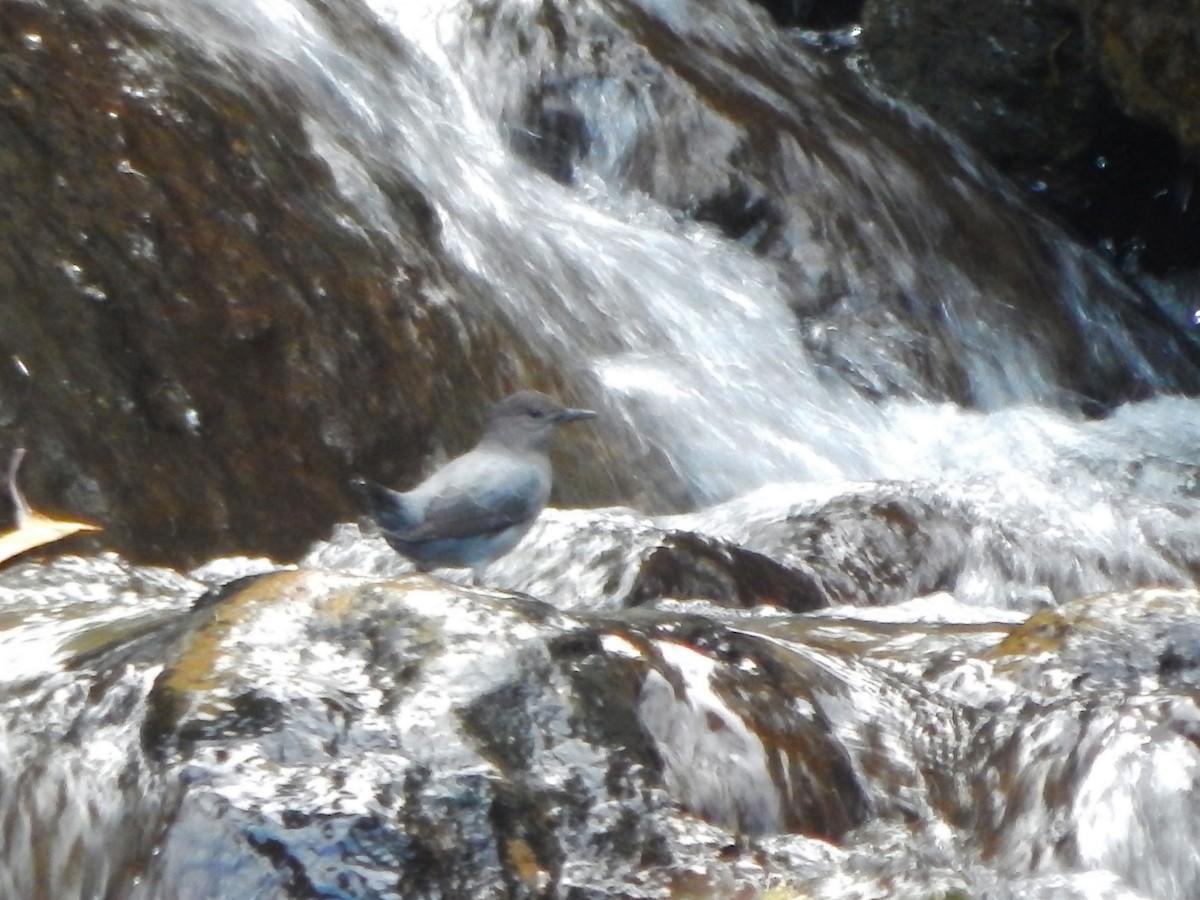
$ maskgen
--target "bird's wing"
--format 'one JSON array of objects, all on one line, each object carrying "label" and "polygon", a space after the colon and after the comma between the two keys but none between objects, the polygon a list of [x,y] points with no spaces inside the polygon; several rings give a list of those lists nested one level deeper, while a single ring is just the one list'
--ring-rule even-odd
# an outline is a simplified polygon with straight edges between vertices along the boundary
[{"label": "bird's wing", "polygon": [[535,466],[521,465],[476,466],[471,466],[472,477],[464,479],[464,467],[457,467],[455,472],[444,470],[421,489],[428,494],[422,523],[397,535],[405,541],[428,541],[442,539],[464,538],[495,533],[533,518],[545,504],[549,490],[548,480]]}]

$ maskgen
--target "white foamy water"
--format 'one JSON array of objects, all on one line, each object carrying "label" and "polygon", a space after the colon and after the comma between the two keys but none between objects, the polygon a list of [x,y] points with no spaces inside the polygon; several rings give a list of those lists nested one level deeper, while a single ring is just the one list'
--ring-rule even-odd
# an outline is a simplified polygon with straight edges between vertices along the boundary
[{"label": "white foamy water", "polygon": [[[854,390],[844,375],[811,357],[803,329],[837,327],[796,316],[793,269],[686,218],[622,182],[619,169],[638,128],[653,127],[653,97],[627,97],[618,81],[577,77],[599,156],[568,186],[552,180],[517,157],[506,138],[502,112],[518,103],[528,79],[551,78],[555,56],[535,4],[513,2],[479,9],[462,0],[432,0],[416,4],[379,0],[345,13],[375,37],[346,44],[308,3],[142,0],[143,9],[191,35],[212,53],[288,81],[304,99],[308,134],[335,174],[339,189],[382,229],[394,228],[381,185],[392,172],[414,181],[437,213],[444,252],[490,287],[497,307],[462,313],[506,316],[570,371],[592,376],[608,390],[610,406],[660,450],[701,501],[724,501],[773,484],[801,483],[832,496],[847,483],[887,481],[939,485],[996,514],[1027,550],[1045,536],[1046,560],[1023,557],[1032,591],[1053,580],[1099,591],[1134,576],[1186,580],[1176,561],[1188,552],[1176,536],[1165,554],[1156,536],[1179,531],[1179,506],[1191,507],[1200,493],[1200,401],[1166,396],[1124,405],[1105,419],[1089,420],[1069,410],[1073,399],[1054,384],[1054,347],[1018,335],[1006,303],[934,246],[946,217],[912,170],[854,127],[838,125],[825,106],[804,107],[764,81],[747,89],[786,124],[809,114],[819,124],[825,152],[874,184],[838,183],[808,158],[817,152],[788,136],[779,143],[780,166],[814,178],[794,190],[813,194],[812,227],[819,227],[821,193],[860,191],[846,202],[879,247],[891,248],[887,271],[936,316],[960,363],[984,409],[916,400],[871,400]],[[1110,276],[1091,277],[1080,251],[1058,237],[1041,280],[1056,285],[1066,315],[1084,320],[1095,345],[1126,356],[1128,370],[1154,379],[1116,314],[1087,295]],[[642,11],[669,32],[687,33],[695,45],[779,55],[771,33],[748,22],[742,7],[714,7],[701,23],[678,3],[647,3]],[[565,27],[591,28],[597,53],[620,33],[611,3],[575,4]],[[880,264],[816,237],[795,253],[838,257],[852,283],[878,277]],[[985,559],[960,584],[959,599],[996,601],[996,574]],[[961,151],[955,190],[982,176]],[[892,349],[867,327],[865,340],[884,358]],[[792,75],[805,78],[815,64],[800,60]],[[716,59],[711,78],[727,72],[728,64]],[[673,160],[656,160],[667,178]]]}]

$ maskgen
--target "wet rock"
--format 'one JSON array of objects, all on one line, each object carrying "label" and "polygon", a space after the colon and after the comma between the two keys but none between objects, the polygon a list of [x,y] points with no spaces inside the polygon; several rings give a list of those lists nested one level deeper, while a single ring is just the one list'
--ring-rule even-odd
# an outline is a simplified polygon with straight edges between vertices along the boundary
[{"label": "wet rock", "polygon": [[[246,579],[206,598],[158,644],[112,649],[120,666],[166,664],[146,698],[141,743],[166,778],[181,777],[179,799],[138,888],[148,896],[170,884],[172,897],[199,897],[255,880],[259,896],[339,890],[357,896],[561,896],[624,879],[628,897],[652,896],[697,865],[734,877],[719,860],[728,837],[681,812],[681,807],[725,829],[753,833],[795,831],[835,838],[863,820],[868,808],[859,775],[823,713],[819,670],[797,671],[771,649],[707,621],[644,615],[634,621],[574,619],[532,600],[453,589],[421,576],[397,583],[302,570]],[[729,759],[740,760],[741,781],[730,780]],[[103,653],[89,664],[105,668]]]},{"label": "wet rock", "polygon": [[[1194,701],[1196,670],[1194,649],[1196,634],[1197,591],[1150,589],[1079,598],[1059,610],[1038,612],[986,655],[997,680],[1015,687],[1002,714],[982,715],[973,739],[974,773],[963,813],[980,831],[985,860],[1000,866],[1046,872],[1056,867],[1105,866],[1145,896],[1186,897],[1200,886],[1200,868],[1190,847],[1197,837],[1195,775],[1200,769],[1200,752],[1196,740],[1200,711]],[[1135,823],[1151,821],[1155,825],[1145,830]]]},{"label": "wet rock", "polygon": [[802,573],[782,567],[764,555],[740,547],[686,532],[665,535],[662,542],[644,560],[629,593],[629,602],[634,605],[665,597],[705,598],[721,605],[750,607],[766,603],[796,612],[807,611],[824,605],[824,598],[815,582]]},{"label": "wet rock", "polygon": [[909,99],[968,142],[1055,213],[1064,217],[1085,240],[1115,257],[1127,270],[1165,274],[1178,268],[1193,269],[1199,222],[1188,201],[1196,181],[1195,14],[1183,3],[1140,4],[1135,10],[1124,3],[1067,0],[1029,5],[1018,2],[958,2],[951,8],[925,0],[869,0],[864,9],[861,40],[874,76],[891,92]]},{"label": "wet rock", "polygon": [[[763,604],[798,612],[826,606],[827,598],[807,573],[781,565],[761,554],[736,544],[622,512],[593,511],[573,512],[555,510],[546,515],[525,544],[489,569],[488,577],[539,597],[560,598],[571,608],[610,609],[653,603],[664,598],[707,601],[728,608],[751,608]],[[567,552],[568,546],[587,549],[581,557]],[[584,585],[592,589],[586,593],[579,591]]]},{"label": "wet rock", "polygon": [[[1200,592],[1182,590],[1149,589],[1125,593],[1109,593],[1075,599],[1059,608],[1037,612],[994,650],[998,668],[1016,679],[1049,666],[1067,668],[1090,687],[1118,685],[1151,678],[1173,685],[1196,685],[1200,677]],[[1043,692],[1052,693],[1054,689],[1049,683],[1039,686]]]},{"label": "wet rock", "polygon": [[[789,855],[802,865],[780,871],[787,883],[820,896],[832,869],[847,865],[861,883],[938,884],[970,893],[931,824],[942,817],[989,868],[1019,876],[1035,897],[1123,896],[1120,882],[1062,881],[1061,867],[1109,869],[1155,896],[1183,896],[1169,885],[1194,884],[1180,864],[1194,826],[1195,802],[1166,764],[1200,765],[1190,684],[1179,681],[1161,700],[1127,693],[1155,676],[1152,662],[1131,679],[1124,663],[1084,676],[1120,642],[1145,660],[1185,635],[1178,626],[1195,613],[1196,592],[1151,591],[1111,596],[1073,631],[1084,656],[1062,644],[1049,654],[1021,649],[1020,627],[991,653],[957,660],[1000,686],[1014,676],[1027,686],[975,704],[958,687],[939,696],[852,651],[831,656],[827,643],[747,620],[732,627],[699,617],[640,612],[627,618],[574,618],[518,598],[451,590],[422,578],[388,582],[301,571],[251,580],[203,603],[151,691],[144,735],[184,766],[184,792],[143,885],[184,884],[180,897],[199,896],[233,876],[259,878],[271,896],[301,889],[388,895],[556,896],[591,890],[644,898],[687,884],[726,891],[761,890],[768,871]],[[1148,843],[1138,815],[1115,824],[1106,805],[1113,789],[1136,809],[1173,821],[1178,838]],[[286,717],[269,727],[234,715],[247,689],[280,700]],[[824,835],[851,848],[845,857],[804,844],[752,835],[784,831]],[[731,848],[725,828],[750,833],[745,851]],[[175,693],[188,701],[162,717],[161,695]],[[197,718],[220,726],[199,734],[187,724]],[[720,827],[680,816],[680,806]],[[1134,628],[1130,641],[1119,637],[1121,622]],[[219,874],[202,861],[226,860]]]},{"label": "wet rock", "polygon": [[1054,645],[1029,640],[1044,615],[997,639],[1011,625],[928,620],[917,607],[871,611],[884,642],[859,641],[873,620],[838,614],[709,617],[646,607],[611,615],[567,614],[525,597],[456,587],[424,576],[390,579],[316,570],[277,571],[243,578],[182,607],[196,583],[106,560],[95,567],[27,564],[0,574],[0,588],[24,591],[32,608],[37,585],[106,595],[138,582],[157,612],[132,629],[138,610],[75,612],[100,630],[88,647],[44,677],[1,684],[0,818],[7,832],[0,883],[7,895],[58,899],[102,895],[154,900],[227,896],[473,897],[864,896],[1023,895],[1041,900],[1189,896],[1194,893],[1199,719],[1188,649],[1199,602],[1195,590],[1114,593],[1065,605]]},{"label": "wet rock", "polygon": [[[104,524],[101,541],[134,557],[187,565],[220,553],[245,552],[291,557],[355,507],[344,483],[354,473],[392,482],[415,481],[429,457],[457,452],[474,441],[489,401],[519,384],[537,384],[570,397],[588,391],[581,379],[570,385],[504,323],[463,309],[489,306],[488,288],[447,262],[439,247],[440,226],[429,203],[404,171],[379,172],[380,195],[373,217],[346,198],[344,179],[313,149],[321,130],[301,114],[303,103],[276,77],[230,66],[178,34],[146,25],[133,10],[75,2],[48,5],[19,2],[0,21],[0,177],[7,186],[0,200],[0,414],[30,450],[24,484],[39,504]],[[597,436],[582,436],[585,443],[560,454],[560,494],[573,498],[633,496],[618,486],[627,468],[609,464],[629,452]],[[373,51],[402,67],[407,53],[375,29]]]},{"label": "wet rock", "polygon": [[[870,396],[919,396],[989,406],[1006,401],[981,387],[1012,366],[1039,373],[1030,391],[1043,400],[1067,387],[1067,405],[1088,397],[1104,408],[1119,398],[1141,395],[1140,374],[1113,369],[1116,356],[1100,348],[1073,296],[1098,304],[1132,326],[1137,351],[1155,360],[1150,367],[1192,384],[1196,353],[1163,319],[1090,261],[1056,247],[1053,227],[1029,225],[1029,211],[961,144],[941,140],[913,118],[862,89],[856,79],[794,41],[765,27],[759,12],[724,3],[703,21],[635,10],[619,15],[552,2],[533,8],[488,7],[473,19],[456,46],[470,72],[493,72],[495,89],[481,96],[517,153],[565,184],[595,177],[616,190],[651,197],[682,220],[705,223],[767,260],[802,322],[802,332],[818,363]],[[1054,111],[1052,124],[1015,125],[1003,112],[994,117],[1032,142],[1050,130],[1055,147],[1080,146],[1095,113],[1074,82],[1087,83],[1102,105],[1104,91],[1074,65],[1084,41],[1072,8],[1058,4],[1049,22],[1035,21],[1015,9],[994,13],[997,25],[1014,31],[1015,49],[1000,47],[989,54],[1022,57],[1031,69],[1027,93],[1040,98],[1057,77],[1079,116]],[[983,358],[973,329],[1008,335],[1019,363]],[[997,139],[991,122],[987,142],[1019,152],[1015,138]],[[1001,273],[986,263],[998,257],[1010,262]],[[521,66],[511,65],[512,46],[522,47]],[[1044,358],[1073,361],[1047,370]],[[945,21],[944,9],[929,7],[929,16]],[[947,54],[935,49],[939,67]]]},{"label": "wet rock", "polygon": [[[952,485],[881,483],[854,485],[775,486],[671,522],[753,550],[804,575],[826,604],[888,605],[947,590],[964,603],[1029,610],[1048,603],[1063,603],[1089,593],[1148,584],[1189,586],[1194,576],[1188,548],[1196,538],[1200,523],[1187,505],[1164,509],[1114,497],[1096,498],[1094,523],[1107,522],[1106,538],[1097,545],[1096,532],[1073,519],[1071,502],[1062,506],[1046,502],[1038,486],[1015,479]],[[1091,489],[1079,484],[1077,502],[1089,503]],[[1046,555],[1051,541],[1057,549]]]},{"label": "wet rock", "polygon": [[1113,110],[1098,72],[1088,55],[1082,23],[1075,0],[1057,0],[1032,7],[1018,0],[994,2],[956,2],[952,7],[923,0],[868,0],[864,7],[863,46],[878,77],[929,112],[937,120],[980,149],[1001,168],[1012,173],[1032,173],[1049,160],[1064,160],[1088,146]]},{"label": "wet rock", "polygon": [[[744,609],[763,605],[798,612],[826,606],[828,598],[806,572],[781,565],[753,550],[699,533],[672,528],[624,510],[549,510],[545,512],[519,547],[488,567],[482,580],[490,586],[525,593],[570,610],[609,611],[671,599],[704,601],[723,608]],[[412,568],[378,540],[365,541],[357,526],[343,525],[336,529],[329,542],[316,545],[303,563],[362,574],[381,575],[407,573]]]},{"label": "wet rock", "polygon": [[1187,150],[1193,160],[1200,160],[1200,62],[1195,51],[1200,36],[1200,21],[1194,4],[1169,0],[1131,5],[1103,0],[1079,0],[1091,54],[1126,112],[1135,117],[1156,122],[1171,132]]}]

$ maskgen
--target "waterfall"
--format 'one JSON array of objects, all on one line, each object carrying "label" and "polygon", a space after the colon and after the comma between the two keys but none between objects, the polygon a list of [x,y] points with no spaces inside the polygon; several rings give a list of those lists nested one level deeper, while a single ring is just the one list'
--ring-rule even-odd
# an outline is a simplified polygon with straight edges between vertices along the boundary
[{"label": "waterfall", "polygon": [[[1161,501],[1190,492],[1200,426],[1194,400],[1124,400],[1107,420],[1087,421],[1078,412],[1077,394],[1093,381],[1131,382],[1138,397],[1170,387],[1138,333],[1137,299],[1048,224],[1013,225],[1027,211],[964,148],[871,94],[851,95],[826,62],[798,52],[757,13],[737,2],[714,4],[699,16],[684,3],[588,2],[557,9],[536,3],[374,2],[335,11],[287,0],[241,3],[141,0],[143,14],[231,64],[283,82],[304,98],[307,135],[366,219],[388,229],[386,186],[391,171],[414,179],[435,211],[445,252],[493,288],[501,308],[466,314],[504,316],[562,366],[603,384],[615,409],[666,456],[699,498],[718,502],[774,482],[900,481],[1013,483],[1080,518],[1095,515],[1093,496],[1138,497]],[[759,105],[773,127],[764,162],[748,160],[762,190],[787,189],[775,202],[777,238],[736,238],[687,213],[687,197],[731,176],[713,158],[767,139],[704,92]],[[532,84],[550,92],[582,122],[584,158],[556,181],[515,151]],[[870,129],[891,133],[903,126],[924,136],[926,160],[881,144]],[[656,56],[632,44],[629,35],[663,42]],[[985,203],[976,222],[960,222],[964,205]],[[611,70],[629,56],[632,73]],[[831,300],[818,285],[834,280]]]},{"label": "waterfall", "polygon": [[[0,649],[10,653],[0,734],[0,818],[19,849],[0,859],[0,885],[17,897],[203,898],[242,888],[256,896],[760,896],[756,889],[810,896],[953,895],[1133,897],[1134,889],[1185,898],[1200,884],[1194,839],[1196,607],[1200,480],[1200,372],[1190,335],[1026,203],[969,149],[738,0],[78,0],[97,10],[119,10],[295,108],[302,138],[331,174],[342,225],[405,241],[392,191],[412,185],[429,208],[438,257],[487,289],[430,294],[459,318],[499,322],[666,460],[698,508],[672,517],[630,509],[549,510],[520,547],[488,570],[505,592],[405,576],[401,562],[346,524],[293,569],[262,561],[220,561],[186,576],[105,557],[21,566],[0,577]],[[163,60],[153,42],[128,53],[129,89],[172,116],[151,77]],[[1180,834],[1160,843],[1148,817],[1161,806]]]},{"label": "waterfall", "polygon": [[[956,207],[1005,190],[951,139],[930,137],[932,175],[864,134],[873,123],[893,128],[913,115],[865,97],[863,122],[837,121],[826,96],[804,94],[836,88],[825,63],[793,53],[759,15],[735,2],[716,4],[699,16],[682,3],[583,3],[556,12],[572,46],[556,56],[542,4],[374,3],[336,13],[301,2],[143,2],[143,13],[234,65],[251,67],[301,93],[309,138],[368,220],[389,227],[383,195],[389,171],[402,171],[418,183],[435,210],[445,251],[498,291],[505,316],[568,369],[597,378],[627,421],[661,448],[701,499],[718,500],[776,481],[891,479],[992,479],[1028,471],[1045,482],[1061,481],[1064,469],[1179,462],[1172,449],[1196,445],[1197,418],[1187,402],[1125,404],[1119,425],[1100,428],[1071,412],[1079,382],[1063,384],[1060,370],[1093,362],[1058,358],[1065,350],[1092,353],[1139,383],[1165,388],[1117,305],[1135,300],[1047,225],[1019,240],[1038,247],[1013,263],[1044,268],[1007,278],[1004,260],[969,271],[963,259],[990,260],[989,227],[1004,244],[1018,200],[1004,197],[968,231],[976,244],[957,248]],[[777,116],[776,175],[794,179],[780,204],[800,209],[788,235],[766,254],[672,208],[670,197],[687,188],[704,191],[707,159],[671,158],[671,123],[650,134],[664,111],[703,119],[696,138],[745,144],[742,124],[701,107],[700,89],[739,74],[745,95]],[[556,84],[587,117],[589,155],[564,185],[519,158],[512,139],[523,91],[539,79]],[[645,74],[599,76],[570,53],[619,45],[625,31],[693,45],[697,72],[680,87],[669,68],[678,47],[640,60]],[[1079,346],[1050,341],[1022,320],[1007,292],[1034,290],[1053,329],[1073,318],[1082,338]],[[919,307],[910,323],[881,321],[866,302],[886,303],[888,291]],[[854,389],[864,366],[900,386],[891,396],[873,399]],[[734,70],[723,54],[783,63],[779,73]],[[815,301],[812,281],[833,273],[841,283],[838,302]],[[977,413],[938,393],[941,378],[959,380]],[[905,365],[904,354],[925,354],[930,377],[924,384]],[[832,224],[829,196],[845,195],[839,215],[856,219],[851,226]],[[813,355],[833,337],[833,354]]]}]

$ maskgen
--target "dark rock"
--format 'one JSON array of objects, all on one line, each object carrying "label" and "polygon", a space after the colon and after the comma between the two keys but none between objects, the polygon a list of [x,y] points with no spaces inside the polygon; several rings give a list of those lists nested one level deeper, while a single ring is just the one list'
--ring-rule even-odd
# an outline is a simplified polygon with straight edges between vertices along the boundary
[{"label": "dark rock", "polygon": [[769,604],[795,612],[808,611],[826,605],[826,598],[815,581],[802,572],[786,569],[762,554],[695,534],[676,532],[665,535],[662,542],[646,556],[628,593],[628,604],[636,605],[665,597],[702,598],[724,606],[749,608],[760,604]]},{"label": "dark rock", "polygon": [[859,20],[865,0],[755,0],[770,12],[774,20],[782,26],[818,30],[836,29],[849,25]]},{"label": "dark rock", "polygon": [[1125,111],[1133,117],[1157,122],[1177,139],[1194,162],[1200,162],[1200,57],[1195,50],[1200,43],[1200,16],[1195,4],[1186,0],[1154,0],[1133,5],[1112,0],[1076,0],[1082,14],[1091,55]]},{"label": "dark rock", "polygon": [[873,74],[890,91],[915,102],[941,124],[964,138],[1021,186],[1062,217],[1088,242],[1106,251],[1127,268],[1161,274],[1177,268],[1195,269],[1200,219],[1189,199],[1198,177],[1196,82],[1196,11],[1181,3],[1130,4],[1097,0],[1064,0],[1030,5],[1019,1],[958,0],[951,4],[926,0],[868,0],[864,8],[862,42]]},{"label": "dark rock", "polygon": [[932,2],[925,0],[867,0],[863,20],[863,46],[879,79],[925,109],[938,121],[983,151],[994,163],[1008,172],[1032,172],[1048,161],[1066,159],[1086,147],[1113,110],[1107,92],[1087,54],[1083,28],[1074,0],[1053,0],[1033,7],[1019,0]]},{"label": "dark rock", "polygon": [[[1128,270],[1162,274],[1177,270],[1194,274],[1197,266],[1196,246],[1200,245],[1200,204],[1193,201],[1200,181],[1200,57],[1196,51],[1200,38],[1200,14],[1194,4],[1167,1],[1131,4],[1101,0],[1076,0],[1081,9],[1090,58],[1125,116],[1114,117],[1086,153],[1066,168],[1067,189],[1050,198],[1073,219],[1084,234],[1114,254]],[[1080,197],[1081,185],[1091,188]]]}]

